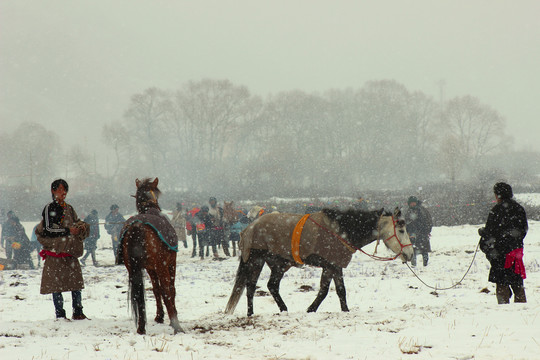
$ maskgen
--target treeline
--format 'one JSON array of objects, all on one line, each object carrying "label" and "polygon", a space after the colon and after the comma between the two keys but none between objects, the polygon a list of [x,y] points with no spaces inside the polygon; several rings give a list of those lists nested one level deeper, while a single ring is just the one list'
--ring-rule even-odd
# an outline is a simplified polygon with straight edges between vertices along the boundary
[{"label": "treeline", "polygon": [[225,80],[204,80],[188,83],[176,90],[148,89],[132,97],[123,119],[105,126],[103,133],[114,155],[113,177],[133,179],[142,175],[159,176],[170,189],[254,197],[329,194],[349,194],[366,189],[399,188],[440,180],[452,182],[484,172],[498,172],[486,163],[487,157],[511,151],[511,142],[504,131],[505,120],[497,111],[472,96],[457,97],[442,104],[420,92],[411,92],[403,85],[391,80],[373,81],[358,89],[334,89],[320,94],[297,91],[283,92],[263,98],[251,94],[248,89]]},{"label": "treeline", "polygon": [[[11,186],[16,179],[25,184],[49,184],[51,179],[69,174],[70,183],[81,191],[110,194],[125,193],[133,188],[134,178],[159,177],[162,190],[191,197],[205,198],[210,195],[233,199],[260,199],[278,197],[354,196],[369,190],[415,188],[429,183],[472,181],[484,184],[500,179],[534,182],[540,167],[537,153],[517,154],[512,151],[512,139],[505,134],[505,120],[496,110],[470,95],[453,98],[442,103],[418,91],[412,91],[393,80],[371,81],[356,89],[335,89],[320,93],[308,93],[298,90],[278,93],[265,98],[252,94],[247,87],[224,80],[205,79],[186,83],[177,90],[150,88],[133,95],[122,117],[105,125],[102,130],[103,139],[109,150],[107,174],[97,173],[93,153],[79,144],[66,151],[53,131],[36,124],[22,124],[14,134],[0,134],[0,159],[2,166],[2,186]],[[63,162],[54,160],[66,153],[70,156]]]}]

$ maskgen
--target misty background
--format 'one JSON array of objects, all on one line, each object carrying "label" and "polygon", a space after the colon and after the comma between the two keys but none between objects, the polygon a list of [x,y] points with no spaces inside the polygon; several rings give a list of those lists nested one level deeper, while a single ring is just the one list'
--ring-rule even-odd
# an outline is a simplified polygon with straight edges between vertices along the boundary
[{"label": "misty background", "polygon": [[215,195],[220,200],[262,200],[277,197],[368,197],[374,205],[404,203],[406,194],[418,194],[435,205],[465,206],[475,201],[489,203],[493,182],[507,180],[519,191],[539,190],[540,158],[539,130],[540,50],[539,2],[535,1],[512,3],[505,1],[339,1],[233,1],[53,1],[23,1],[0,2],[0,206],[28,217],[37,217],[50,197],[50,182],[62,176],[70,185],[70,200],[81,213],[97,207],[103,216],[112,202],[120,203],[129,212],[133,207],[134,178],[159,177],[165,205],[171,207],[178,201],[195,204]]}]

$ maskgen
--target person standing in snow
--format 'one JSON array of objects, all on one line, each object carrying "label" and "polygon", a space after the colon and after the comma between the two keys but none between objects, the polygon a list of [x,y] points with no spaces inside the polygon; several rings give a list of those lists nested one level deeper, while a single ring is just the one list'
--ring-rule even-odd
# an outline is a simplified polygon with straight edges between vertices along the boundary
[{"label": "person standing in snow", "polygon": [[84,242],[84,246],[86,253],[80,261],[84,267],[85,266],[85,262],[89,255],[91,255],[93,264],[94,266],[98,266],[98,263],[96,257],[97,242],[100,237],[99,222],[98,214],[97,210],[93,209],[89,215],[83,220],[90,225],[90,235],[86,238]]},{"label": "person standing in snow", "polygon": [[176,209],[173,213],[171,223],[178,237],[178,241],[183,243],[184,248],[188,248],[186,236],[186,216],[184,213],[183,208],[181,203],[176,203]]},{"label": "person standing in snow", "polygon": [[119,205],[113,204],[110,208],[110,213],[106,216],[105,220],[105,224],[104,226],[108,234],[110,234],[112,243],[113,251],[115,258],[117,257],[119,242],[120,233],[123,227],[126,220],[119,212]]},{"label": "person standing in snow", "polygon": [[192,257],[191,255],[192,258],[196,256],[197,252],[197,234],[196,221],[196,217],[197,213],[201,210],[197,207],[195,207],[189,211],[186,215],[187,216],[186,223],[186,229],[187,235],[191,235],[193,244]]},{"label": "person standing in snow", "polygon": [[223,220],[224,212],[223,208],[218,206],[216,197],[209,197],[209,214],[212,220],[212,225],[209,231],[209,241],[212,248],[214,259],[219,258],[217,247],[221,245],[225,255],[230,256],[229,250],[229,246],[228,242],[225,238],[224,224]]},{"label": "person standing in snow", "polygon": [[432,228],[432,219],[429,212],[414,195],[408,198],[408,209],[405,215],[406,227],[414,250],[414,254],[410,264],[416,267],[417,254],[420,253],[423,259],[423,267],[427,266],[429,257],[428,253],[431,252],[430,239],[430,235]]},{"label": "person standing in snow", "polygon": [[29,239],[26,234],[24,228],[17,217],[13,216],[10,221],[13,228],[16,234],[12,244],[13,250],[13,257],[14,263],[16,268],[20,268],[21,265],[28,265],[29,269],[34,269],[34,265],[31,259],[31,252],[32,248]]},{"label": "person standing in snow", "polygon": [[513,192],[510,185],[501,181],[494,185],[494,193],[497,204],[490,211],[485,227],[479,229],[481,251],[485,253],[487,258],[491,265],[488,281],[496,284],[496,295],[498,304],[505,304],[509,303],[513,291],[515,303],[526,303],[526,296],[523,281],[526,277],[525,268],[523,262],[523,242],[528,230],[528,224],[525,209],[513,199]]},{"label": "person standing in snow", "polygon": [[42,220],[36,229],[36,235],[43,248],[40,254],[44,260],[41,283],[40,294],[52,294],[57,319],[66,318],[66,313],[63,307],[63,299],[62,292],[72,292],[73,320],[82,320],[87,318],[83,312],[81,291],[84,287],[84,283],[81,268],[78,259],[83,253],[83,242],[89,233],[89,225],[80,220],[72,206],[66,203],[65,199],[69,188],[67,182],[61,178],[51,183],[51,191],[53,202],[46,205],[42,213]]}]

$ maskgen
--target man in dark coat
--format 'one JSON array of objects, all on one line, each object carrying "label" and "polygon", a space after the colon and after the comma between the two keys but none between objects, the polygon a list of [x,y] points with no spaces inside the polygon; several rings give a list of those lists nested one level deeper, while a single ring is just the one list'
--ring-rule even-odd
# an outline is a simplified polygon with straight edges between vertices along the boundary
[{"label": "man in dark coat", "polygon": [[85,267],[85,262],[88,256],[91,255],[93,264],[94,266],[98,266],[95,252],[97,248],[97,242],[100,237],[99,222],[98,213],[95,209],[83,220],[90,225],[90,232],[89,236],[85,239],[84,244],[84,248],[86,251],[86,253],[79,262]]},{"label": "man in dark coat", "polygon": [[528,223],[524,208],[513,199],[513,192],[510,185],[501,182],[494,185],[494,192],[497,204],[490,211],[485,227],[479,229],[480,241],[480,248],[486,255],[491,267],[488,280],[496,284],[496,293],[498,304],[509,304],[513,289],[515,302],[526,302],[526,298],[523,281],[526,277],[523,261],[523,240],[528,230]]},{"label": "man in dark coat", "polygon": [[208,248],[211,244],[210,243],[211,239],[210,238],[211,235],[210,230],[213,226],[213,221],[212,217],[209,213],[209,206],[202,206],[199,211],[196,215],[194,219],[195,226],[199,243],[199,254],[202,261],[204,258],[204,249],[206,246],[206,256],[209,257],[209,252]]},{"label": "man in dark coat", "polygon": [[34,265],[31,259],[30,253],[32,249],[30,241],[25,232],[24,228],[17,217],[13,216],[10,221],[11,221],[11,225],[16,232],[16,236],[12,244],[13,250],[13,257],[14,263],[16,268],[20,268],[21,265],[28,265],[30,269],[34,269]]},{"label": "man in dark coat", "polygon": [[111,235],[111,239],[113,250],[114,255],[116,258],[118,251],[120,234],[126,220],[119,212],[119,205],[113,204],[110,208],[111,212],[106,216],[105,221],[105,228],[107,233]]},{"label": "man in dark coat", "polygon": [[428,254],[431,250],[429,237],[432,229],[432,219],[430,214],[428,211],[414,195],[408,198],[408,205],[409,207],[405,216],[407,232],[408,232],[414,250],[414,254],[411,263],[415,267],[417,255],[419,252],[423,258],[423,265],[428,266]]}]

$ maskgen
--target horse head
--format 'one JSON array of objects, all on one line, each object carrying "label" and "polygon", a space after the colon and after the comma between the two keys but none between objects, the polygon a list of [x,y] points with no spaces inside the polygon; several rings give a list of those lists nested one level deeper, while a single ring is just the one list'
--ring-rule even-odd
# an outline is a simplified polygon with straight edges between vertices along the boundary
[{"label": "horse head", "polygon": [[378,239],[383,240],[384,244],[405,262],[406,262],[412,259],[414,253],[411,242],[406,229],[405,220],[400,210],[397,206],[393,213],[384,213],[384,210],[379,211],[380,217],[378,224]]},{"label": "horse head", "polygon": [[232,224],[238,221],[238,214],[234,207],[234,202],[232,201],[228,202],[224,201],[223,213],[223,217],[226,223]]},{"label": "horse head", "polygon": [[158,199],[162,192],[157,188],[158,182],[157,176],[152,182],[150,178],[143,179],[142,181],[136,178],[136,185],[137,189],[135,197],[136,199],[136,205],[138,213],[146,213],[149,208],[155,208],[161,210],[158,203]]}]

